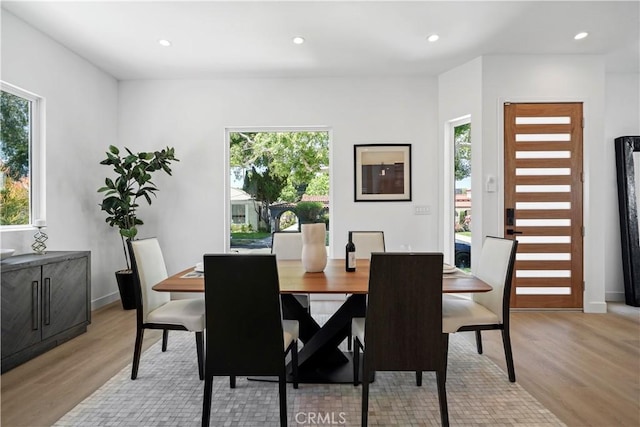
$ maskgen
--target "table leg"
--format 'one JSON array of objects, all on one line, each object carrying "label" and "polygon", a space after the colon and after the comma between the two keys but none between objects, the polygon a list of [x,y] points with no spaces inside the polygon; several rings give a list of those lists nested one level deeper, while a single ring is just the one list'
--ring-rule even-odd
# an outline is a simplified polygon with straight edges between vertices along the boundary
[{"label": "table leg", "polygon": [[305,344],[299,353],[298,359],[301,377],[307,372],[312,371],[316,374],[320,371],[330,374],[330,370],[338,370],[347,372],[350,368],[344,365],[351,364],[351,358],[340,351],[337,346],[347,337],[352,317],[361,317],[365,315],[366,307],[366,296],[358,294],[351,295],[325,324],[322,328],[298,302],[293,295],[282,294],[283,316],[288,319],[297,319],[300,323],[300,339]]}]

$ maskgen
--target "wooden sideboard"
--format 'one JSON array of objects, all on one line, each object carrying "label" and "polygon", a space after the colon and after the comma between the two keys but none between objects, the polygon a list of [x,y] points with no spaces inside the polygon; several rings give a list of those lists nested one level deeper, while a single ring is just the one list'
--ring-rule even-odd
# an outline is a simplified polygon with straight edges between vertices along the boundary
[{"label": "wooden sideboard", "polygon": [[30,254],[13,256],[0,263],[1,279],[1,369],[3,373],[86,331],[91,321],[90,299],[91,299],[90,251],[53,251],[42,255]]}]

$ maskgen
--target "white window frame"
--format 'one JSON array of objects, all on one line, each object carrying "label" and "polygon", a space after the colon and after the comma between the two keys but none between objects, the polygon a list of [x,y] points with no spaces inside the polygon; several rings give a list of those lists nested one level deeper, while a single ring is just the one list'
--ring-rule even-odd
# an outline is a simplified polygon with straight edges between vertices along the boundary
[{"label": "white window frame", "polygon": [[[331,157],[333,149],[332,145],[333,137],[333,129],[328,126],[236,126],[232,127],[225,127],[224,132],[225,145],[224,148],[224,175],[223,180],[225,189],[222,202],[225,207],[225,217],[223,234],[224,238],[224,247],[226,252],[231,252],[230,243],[230,235],[229,231],[232,223],[231,213],[230,184],[230,134],[240,132],[327,132],[329,137],[329,175],[330,181],[329,196],[330,204],[333,199],[334,184],[333,179],[333,163]],[[333,210],[329,210],[329,218],[330,224],[335,224],[333,216]],[[333,242],[333,228],[329,230],[330,242]],[[329,258],[333,257],[332,249],[334,245],[330,245],[330,249]]]},{"label": "white window frame", "polygon": [[4,225],[0,226],[0,232],[18,230],[33,229],[36,219],[46,219],[46,164],[45,157],[46,153],[45,148],[45,99],[38,95],[11,84],[4,81],[0,80],[0,89],[5,92],[9,93],[27,100],[31,102],[31,138],[29,150],[29,163],[30,186],[29,193],[30,201],[29,224],[19,225]]}]

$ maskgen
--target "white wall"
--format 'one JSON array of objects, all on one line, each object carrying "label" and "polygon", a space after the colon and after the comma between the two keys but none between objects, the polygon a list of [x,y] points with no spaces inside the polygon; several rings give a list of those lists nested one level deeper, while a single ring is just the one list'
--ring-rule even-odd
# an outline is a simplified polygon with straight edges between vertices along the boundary
[{"label": "white wall", "polygon": [[[113,78],[7,12],[2,9],[1,79],[46,98],[46,213],[49,250],[90,250],[92,255],[92,296],[94,300],[118,292],[113,272],[125,264],[118,250],[116,234],[106,225],[97,205],[100,199],[96,191],[104,179],[105,167],[98,164],[107,146],[117,142],[117,81]],[[26,231],[2,231],[2,248],[15,248],[17,253],[30,253],[34,228]]]},{"label": "white wall", "polygon": [[[605,74],[604,61],[601,56],[559,55],[511,56],[484,56],[483,64],[483,173],[498,176],[498,187],[502,189],[503,177],[503,155],[502,102],[583,102],[585,119],[584,138],[584,224],[587,232],[584,241],[584,277],[585,281],[584,312],[605,312],[605,254],[604,235],[615,230],[614,224],[607,224],[604,212],[605,195],[609,188],[603,184],[605,144],[604,134],[605,92]],[[504,217],[503,210],[503,191],[495,193],[484,193],[483,230],[488,234],[501,234]]]},{"label": "white wall", "polygon": [[[227,161],[224,134],[226,127],[255,126],[263,127],[310,126],[326,126],[331,132],[330,162],[331,174],[331,257],[342,257],[348,229],[384,230],[388,250],[399,250],[402,245],[410,244],[414,250],[434,250],[438,248],[438,235],[441,222],[437,214],[416,216],[413,212],[413,205],[438,206],[438,194],[437,91],[436,78],[412,79],[376,79],[327,78],[323,79],[262,79],[163,81],[124,81],[119,86],[119,142],[136,150],[147,150],[167,145],[174,146],[180,162],[175,165],[173,177],[159,176],[155,182],[161,190],[151,209],[142,208],[145,225],[139,229],[142,236],[158,236],[163,247],[169,272],[174,272],[200,260],[204,252],[225,252],[225,237],[229,232],[225,224],[225,196]],[[353,145],[363,143],[412,143],[413,202],[354,203],[353,174]]]},{"label": "white wall", "polygon": [[605,277],[606,301],[624,301],[624,283],[622,270],[617,189],[616,170],[613,142],[616,137],[623,136],[640,135],[640,74],[620,74],[608,73],[606,77],[605,146],[603,157],[603,166],[604,172],[602,183],[604,191],[604,223],[609,225],[604,235]]}]

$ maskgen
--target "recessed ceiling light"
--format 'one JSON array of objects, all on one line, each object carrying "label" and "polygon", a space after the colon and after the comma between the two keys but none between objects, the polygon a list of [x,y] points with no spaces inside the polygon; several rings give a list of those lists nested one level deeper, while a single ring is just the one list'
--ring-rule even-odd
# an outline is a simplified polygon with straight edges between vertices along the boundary
[{"label": "recessed ceiling light", "polygon": [[575,40],[580,40],[586,38],[588,36],[588,32],[581,32],[577,34],[574,37]]},{"label": "recessed ceiling light", "polygon": [[172,45],[172,44],[169,40],[163,39],[161,39],[157,41],[161,46],[168,47]]},{"label": "recessed ceiling light", "polygon": [[430,42],[434,42],[438,40],[439,40],[439,35],[435,34],[433,34],[429,36],[428,35],[427,40]]},{"label": "recessed ceiling light", "polygon": [[305,41],[305,39],[303,37],[297,36],[292,39],[292,40],[294,44],[298,44],[299,45],[304,43]]}]

